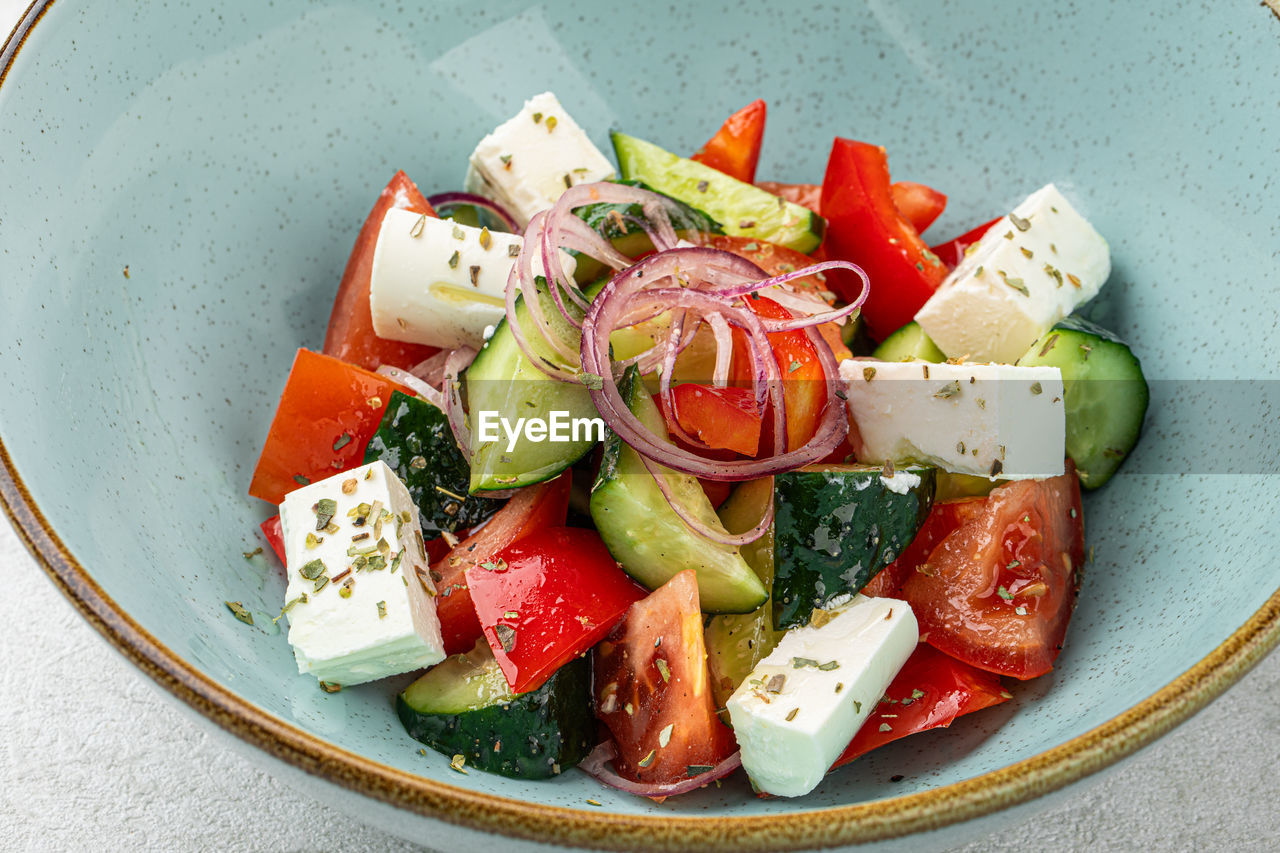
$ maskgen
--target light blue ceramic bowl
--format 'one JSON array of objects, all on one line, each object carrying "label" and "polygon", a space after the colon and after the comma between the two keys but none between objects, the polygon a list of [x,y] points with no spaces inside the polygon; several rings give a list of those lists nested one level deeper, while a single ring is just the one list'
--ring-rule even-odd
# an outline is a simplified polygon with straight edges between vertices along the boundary
[{"label": "light blue ceramic bowl", "polygon": [[[1257,414],[1266,385],[1200,380],[1276,378],[1280,191],[1275,179],[1280,128],[1280,20],[1254,1],[1229,4],[1037,3],[672,4],[390,3],[58,3],[36,3],[0,58],[0,369],[8,386],[0,406],[3,503],[38,557],[87,618],[166,689],[244,740],[305,771],[337,802],[361,812],[371,800],[398,806],[397,824],[431,841],[427,818],[554,843],[730,850],[847,843],[948,826],[1060,788],[1146,744],[1219,693],[1276,642],[1280,626],[1273,534],[1263,526],[1280,511],[1274,471],[1280,448]],[[391,682],[326,695],[297,671],[285,637],[271,626],[284,586],[274,565],[244,558],[268,509],[244,491],[295,348],[318,345],[345,255],[373,196],[397,167],[431,190],[458,187],[471,145],[531,93],[551,88],[600,143],[613,125],[689,151],[731,111],[759,95],[771,106],[761,177],[814,181],[835,133],[886,145],[895,174],[948,190],[951,204],[932,235],[956,234],[1051,180],[1068,190],[1111,243],[1116,270],[1091,314],[1132,341],[1154,383],[1146,436],[1120,476],[1085,503],[1092,560],[1065,651],[1052,675],[1015,688],[1014,702],[869,755],[801,801],[753,799],[743,780],[659,805],[604,790],[576,771],[548,784],[451,773],[443,756],[421,755],[390,712]],[[241,600],[258,616],[256,629],[231,619],[222,601]],[[1235,399],[1239,433],[1203,417]]]}]

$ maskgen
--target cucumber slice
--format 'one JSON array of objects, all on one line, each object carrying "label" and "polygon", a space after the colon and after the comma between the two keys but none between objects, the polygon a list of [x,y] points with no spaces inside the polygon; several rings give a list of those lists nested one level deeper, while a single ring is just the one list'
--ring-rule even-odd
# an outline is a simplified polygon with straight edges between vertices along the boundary
[{"label": "cucumber slice", "polygon": [[486,641],[482,637],[471,652],[450,657],[423,675],[396,698],[397,714],[411,737],[448,756],[463,755],[468,766],[510,777],[532,779],[549,778],[578,763],[593,747],[595,723],[592,715],[589,664],[584,656],[565,665],[535,692],[513,695]]},{"label": "cucumber slice", "polygon": [[1082,318],[1070,315],[1035,342],[1016,364],[1057,366],[1062,371],[1066,424],[1066,453],[1075,463],[1081,486],[1094,490],[1107,482],[1138,441],[1149,400],[1149,390],[1138,359],[1124,342],[1112,333]]},{"label": "cucumber slice", "polygon": [[727,234],[761,239],[807,253],[817,248],[825,231],[825,221],[816,213],[695,161],[679,157],[649,142],[614,131],[611,137],[623,179],[639,179],[658,191],[705,212],[720,222]]},{"label": "cucumber slice", "polygon": [[[502,320],[464,375],[471,433],[471,460],[470,493],[521,487],[553,478],[587,453],[596,444],[594,440],[530,442],[522,433],[510,451],[506,434],[501,431],[497,440],[484,441],[477,425],[481,412],[494,412],[516,424],[517,418],[546,417],[553,411],[565,412],[568,419],[599,417],[586,387],[554,380],[537,368],[521,351],[506,319]],[[561,317],[544,279],[538,278],[538,293],[542,311],[562,340],[576,341],[580,333]],[[522,298],[514,311],[525,337],[536,354],[555,363],[555,354],[538,333]],[[576,307],[566,299],[568,310],[576,312]]]},{"label": "cucumber slice", "polygon": [[[591,494],[590,506],[592,519],[612,555],[627,573],[652,591],[684,569],[696,570],[702,610],[714,613],[749,613],[766,601],[768,592],[736,547],[714,543],[697,535],[677,516],[645,468],[637,453],[611,432],[606,439],[601,466]],[[723,526],[695,477],[663,468],[672,493],[686,511],[710,527]],[[646,391],[636,368],[631,366],[619,388],[631,411],[657,435],[665,435],[665,425],[658,409]]]},{"label": "cucumber slice", "polygon": [[871,355],[883,361],[907,361],[912,359],[934,363],[944,362],[947,358],[928,336],[919,324],[912,321],[889,335],[875,350]]},{"label": "cucumber slice", "polygon": [[[423,533],[430,537],[441,531],[451,532],[472,527],[489,518],[503,505],[500,501],[467,495],[470,479],[469,466],[458,447],[444,411],[424,400],[393,391],[381,423],[366,447],[364,462],[384,461],[405,484],[418,507]],[[430,460],[430,465],[423,465],[417,460]]]},{"label": "cucumber slice", "polygon": [[[766,601],[761,607],[749,614],[727,614],[715,616],[708,621],[704,633],[708,664],[717,707],[724,708],[735,690],[776,646],[783,634],[773,629],[771,602]],[[720,508],[718,514],[727,531],[734,534],[743,533],[757,525],[773,497],[773,482],[771,477],[745,482],[738,486]],[[774,572],[773,533],[771,528],[763,537],[740,548],[743,557],[767,589],[772,585]],[[727,711],[721,713],[722,720],[729,724]]]},{"label": "cucumber slice", "polygon": [[772,588],[774,627],[780,629],[807,624],[813,612],[838,597],[859,592],[868,581],[906,549],[931,510],[936,483],[934,469],[915,465],[899,468],[894,478],[904,477],[905,483],[892,488],[879,467],[848,465],[816,465],[780,474],[774,478],[775,526],[774,564],[775,572]]},{"label": "cucumber slice", "polygon": [[992,479],[988,477],[953,473],[937,468],[934,501],[938,502],[973,497],[985,497],[996,488],[1009,481],[999,479]]},{"label": "cucumber slice", "polygon": [[[599,202],[576,209],[574,213],[589,226],[610,241],[613,247],[628,258],[638,258],[654,250],[653,244],[643,227],[645,218],[640,204],[627,205]],[[672,198],[675,209],[672,223],[678,236],[684,237],[691,231],[709,234],[725,234],[719,222],[703,211]],[[577,265],[575,275],[579,281],[592,281],[604,275],[612,275],[604,263],[576,252]],[[625,180],[618,183],[656,192],[653,188],[639,180]]]}]

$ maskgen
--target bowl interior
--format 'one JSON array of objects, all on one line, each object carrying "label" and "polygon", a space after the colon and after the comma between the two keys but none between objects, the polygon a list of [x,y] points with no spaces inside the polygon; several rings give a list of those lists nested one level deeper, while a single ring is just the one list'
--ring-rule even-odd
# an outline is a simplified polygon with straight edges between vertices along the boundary
[{"label": "bowl interior", "polygon": [[[1276,576],[1258,519],[1275,516],[1276,433],[1213,438],[1210,410],[1252,423],[1279,361],[1280,290],[1272,286],[1280,219],[1274,175],[1279,22],[1255,3],[1209,10],[1081,1],[1067,6],[903,2],[804,7],[767,3],[678,6],[435,2],[426,10],[389,4],[309,3],[141,4],[135,9],[60,0],[34,28],[0,89],[0,283],[0,364],[10,388],[0,405],[0,433],[17,472],[69,550],[122,609],[188,664],[268,712],[334,744],[408,772],[516,799],[578,807],[591,796],[612,812],[704,815],[776,814],[880,799],[971,778],[1058,745],[1136,704],[1210,652],[1274,592]],[[241,556],[261,544],[256,525],[272,511],[244,491],[296,347],[318,347],[345,256],[374,195],[402,167],[428,192],[458,187],[473,143],[531,94],[551,88],[605,151],[609,127],[619,127],[678,151],[693,151],[730,111],[763,96],[771,108],[761,178],[819,181],[834,133],[885,144],[896,178],[924,181],[951,194],[946,214],[928,235],[941,241],[1001,211],[1049,180],[1065,189],[1112,244],[1115,272],[1088,314],[1130,339],[1154,383],[1146,436],[1120,477],[1085,502],[1092,559],[1065,651],[1052,675],[1013,687],[1014,702],[876,752],[832,777],[804,801],[755,800],[742,780],[659,805],[606,791],[578,772],[544,784],[451,773],[443,756],[419,753],[389,709],[403,678],[326,695],[297,670],[283,633],[272,625],[285,585],[275,562]],[[256,628],[231,619],[223,600],[240,600],[255,614]]]}]

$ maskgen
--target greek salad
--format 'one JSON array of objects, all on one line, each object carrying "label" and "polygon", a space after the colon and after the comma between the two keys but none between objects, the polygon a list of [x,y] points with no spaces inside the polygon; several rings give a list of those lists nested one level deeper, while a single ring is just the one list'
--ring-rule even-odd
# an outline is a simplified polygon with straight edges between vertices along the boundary
[{"label": "greek salad", "polygon": [[395,703],[406,733],[446,757],[452,768],[540,780],[579,767],[608,786],[661,801],[743,769],[760,795],[803,797],[837,768],[882,745],[1008,700],[1019,682],[1048,673],[1064,644],[1086,556],[1081,490],[1102,487],[1137,443],[1148,399],[1140,364],[1124,341],[1074,313],[1098,293],[1111,272],[1108,244],[1053,183],[1034,190],[1008,212],[941,244],[924,238],[948,197],[927,185],[892,180],[884,148],[838,136],[819,184],[757,181],[767,107],[759,100],[735,114],[689,158],[615,130],[609,159],[551,93],[540,94],[477,143],[460,190],[427,197],[400,171],[381,192],[351,251],[321,349],[298,350],[248,491],[278,508],[262,527],[289,577],[281,612],[299,668],[326,691],[417,672]]}]

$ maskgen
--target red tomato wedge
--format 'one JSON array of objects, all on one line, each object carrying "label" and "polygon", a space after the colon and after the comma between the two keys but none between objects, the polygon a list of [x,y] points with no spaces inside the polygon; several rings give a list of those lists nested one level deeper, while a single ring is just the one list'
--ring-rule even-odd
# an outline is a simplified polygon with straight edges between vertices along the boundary
[{"label": "red tomato wedge", "polygon": [[370,286],[374,252],[380,227],[386,212],[392,208],[402,208],[434,217],[434,212],[415,184],[402,171],[398,171],[382,191],[360,230],[346,266],[330,316],[323,349],[324,353],[372,371],[384,364],[409,369],[437,352],[437,348],[379,338],[373,332],[370,305]]},{"label": "red tomato wedge", "polygon": [[993,490],[976,512],[942,540],[902,589],[919,622],[921,633],[933,647],[981,669],[1021,679],[1031,679],[1049,671],[1060,650],[1076,599],[1078,572],[1085,554],[1079,483],[1069,460],[1064,475],[1041,481],[1016,481]]},{"label": "red tomato wedge", "polygon": [[669,421],[673,418],[686,433],[700,440],[712,449],[722,449],[753,457],[758,453],[760,439],[762,412],[751,389],[743,387],[718,387],[694,383],[685,383],[672,388],[674,413],[663,411]]},{"label": "red tomato wedge", "polygon": [[285,549],[281,522],[278,514],[269,518],[261,523],[260,528],[270,547],[278,558],[282,566],[286,566]]},{"label": "red tomato wedge", "polygon": [[597,533],[583,528],[552,527],[536,531],[514,542],[491,559],[467,569],[466,580],[483,632],[511,688],[519,694],[538,689],[559,667],[589,650],[610,632],[630,606],[644,597],[646,591],[622,571]]},{"label": "red tomato wedge", "polygon": [[945,243],[933,247],[932,251],[949,267],[953,269],[962,261],[967,248],[980,240],[991,227],[998,222],[1000,218],[992,220]]},{"label": "red tomato wedge", "polygon": [[629,609],[623,621],[594,652],[593,690],[596,713],[612,734],[619,752],[614,764],[619,775],[639,783],[670,784],[710,770],[738,749],[731,730],[718,718],[708,673],[696,573],[687,568]]},{"label": "red tomato wedge", "polygon": [[920,644],[886,690],[887,701],[882,701],[831,768],[839,767],[878,747],[911,734],[949,725],[960,716],[1005,702],[1013,696],[1002,686],[999,676],[976,668],[948,656],[925,644]]},{"label": "red tomato wedge", "polygon": [[923,233],[944,211],[947,201],[946,195],[926,185],[912,182],[896,182],[891,185],[890,190],[894,203],[898,210],[912,225],[918,233]]},{"label": "red tomato wedge", "polygon": [[277,505],[289,491],[362,464],[366,446],[379,425],[393,389],[412,395],[411,391],[384,377],[328,356],[301,349],[296,356],[251,481],[249,494]]},{"label": "red tomato wedge", "polygon": [[938,502],[933,505],[929,515],[913,540],[901,555],[870,580],[861,592],[865,595],[875,597],[901,598],[903,585],[927,559],[937,545],[965,521],[979,514],[985,504],[985,498],[969,498],[958,500]]},{"label": "red tomato wedge", "polygon": [[483,562],[492,560],[497,553],[535,531],[563,525],[566,521],[571,483],[570,474],[567,472],[556,479],[517,491],[484,526],[461,541],[451,550],[431,563],[430,574],[438,592],[436,602],[446,655],[467,652],[483,634],[465,577],[467,570]]},{"label": "red tomato wedge", "polygon": [[754,185],[768,192],[781,197],[788,201],[805,207],[820,214],[821,194],[822,186],[815,184],[796,184],[767,181],[759,181]]},{"label": "red tomato wedge", "polygon": [[[773,356],[781,371],[786,412],[786,451],[797,449],[811,440],[816,432],[827,398],[824,371],[813,344],[802,329],[768,334]],[[746,386],[750,384],[751,373],[745,335],[734,329],[735,346],[730,371],[731,378],[735,385]],[[778,319],[789,319],[792,315],[787,309],[767,297],[744,297],[744,303],[760,316]],[[773,439],[772,416],[766,409],[762,426],[762,448],[771,453]]]},{"label": "red tomato wedge", "polygon": [[[881,147],[842,138],[835,139],[822,185],[821,209],[827,221],[827,233],[823,247],[827,258],[849,260],[861,266],[870,278],[870,292],[861,312],[873,337],[880,341],[909,321],[935,291],[949,270],[928,248],[910,222],[898,209],[893,198],[886,153]],[[847,301],[856,298],[862,286],[860,279],[847,271],[835,270],[827,277],[834,291]]]},{"label": "red tomato wedge", "polygon": [[765,126],[767,109],[764,100],[757,99],[728,118],[714,136],[690,158],[746,183],[753,182],[760,154]]}]

